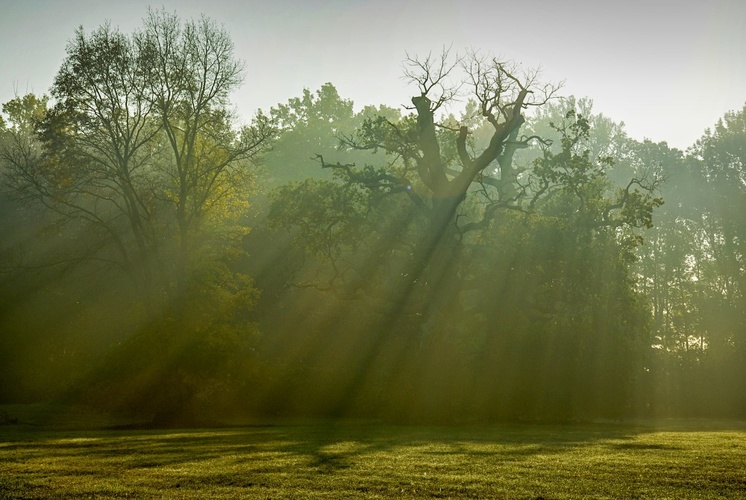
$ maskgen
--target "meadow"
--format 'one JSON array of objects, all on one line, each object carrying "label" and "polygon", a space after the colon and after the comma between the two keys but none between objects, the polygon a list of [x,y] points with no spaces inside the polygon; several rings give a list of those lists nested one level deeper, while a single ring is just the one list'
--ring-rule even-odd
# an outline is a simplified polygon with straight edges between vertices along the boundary
[{"label": "meadow", "polygon": [[657,423],[548,425],[514,424],[430,427],[389,425],[369,422],[323,422],[319,421],[205,429],[173,430],[122,429],[77,429],[20,423],[0,426],[0,498],[361,498],[600,499],[685,499],[746,498],[746,427],[742,423],[662,422]]}]

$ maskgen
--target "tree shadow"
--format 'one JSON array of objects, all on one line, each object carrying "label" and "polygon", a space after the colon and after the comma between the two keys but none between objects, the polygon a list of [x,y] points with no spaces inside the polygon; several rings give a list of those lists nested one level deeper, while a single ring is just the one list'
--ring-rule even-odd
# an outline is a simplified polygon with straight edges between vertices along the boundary
[{"label": "tree shadow", "polygon": [[468,494],[467,490],[437,488],[437,473],[462,468],[467,464],[526,463],[536,456],[549,457],[584,448],[596,446],[611,453],[653,451],[662,453],[675,452],[679,449],[672,445],[638,442],[637,438],[656,429],[636,426],[604,425],[548,425],[506,424],[487,426],[428,427],[384,425],[373,423],[323,421],[311,424],[264,426],[216,429],[162,430],[41,431],[34,429],[17,429],[10,433],[0,429],[0,462],[43,460],[64,465],[65,474],[86,475],[114,478],[124,470],[146,471],[161,468],[166,472],[158,481],[163,490],[209,487],[242,489],[268,487],[289,476],[301,482],[317,483],[326,479],[344,483],[349,476],[356,494],[390,494],[392,486],[374,475],[355,476],[375,464],[407,488],[404,479],[413,474],[407,462],[409,456],[423,468],[423,474],[432,469],[433,477],[418,476],[417,480],[430,486],[432,491],[452,498]]}]

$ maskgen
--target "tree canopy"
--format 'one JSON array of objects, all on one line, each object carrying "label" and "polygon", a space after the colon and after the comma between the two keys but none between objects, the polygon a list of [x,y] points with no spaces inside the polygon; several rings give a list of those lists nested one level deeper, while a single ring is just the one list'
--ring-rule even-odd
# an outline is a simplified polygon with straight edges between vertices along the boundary
[{"label": "tree canopy", "polygon": [[242,87],[246,70],[227,32],[207,17],[187,21],[161,10],[150,10],[139,29],[125,34],[105,23],[91,33],[76,29],[48,96],[28,94],[4,103],[0,117],[1,231],[0,334],[0,401],[63,396],[108,410],[136,414],[158,425],[210,424],[224,413],[369,416],[414,421],[559,420],[650,415],[744,416],[746,409],[746,274],[744,270],[746,109],[728,113],[686,152],[628,136],[622,124],[594,111],[590,98],[560,97],[561,85],[543,82],[539,71],[478,51],[405,56],[402,73],[412,88],[410,103],[399,110],[380,105],[357,108],[330,83],[288,99],[240,126],[229,101]]}]

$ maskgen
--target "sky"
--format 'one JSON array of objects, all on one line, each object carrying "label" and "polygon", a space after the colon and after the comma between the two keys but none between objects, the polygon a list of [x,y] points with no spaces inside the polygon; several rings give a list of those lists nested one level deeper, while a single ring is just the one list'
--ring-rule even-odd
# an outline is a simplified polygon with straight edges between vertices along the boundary
[{"label": "sky", "polygon": [[594,110],[624,124],[631,138],[666,141],[672,146],[686,150],[728,111],[742,109],[746,100],[746,0],[595,0],[537,0],[522,2],[511,0],[245,0],[165,0],[154,3],[137,0],[0,0],[0,103],[29,92],[47,94],[77,26],[90,33],[106,21],[128,34],[140,26],[149,6],[175,12],[185,19],[206,15],[225,27],[235,43],[236,55],[246,63],[245,83],[232,99],[240,118],[247,122],[257,109],[265,110],[331,81],[343,98],[354,100],[357,109],[369,104],[405,105],[416,91],[402,77],[402,63],[406,53],[422,56],[449,47],[460,54],[471,48],[520,63],[524,68],[541,68],[545,81],[565,83],[560,94],[594,99]]}]

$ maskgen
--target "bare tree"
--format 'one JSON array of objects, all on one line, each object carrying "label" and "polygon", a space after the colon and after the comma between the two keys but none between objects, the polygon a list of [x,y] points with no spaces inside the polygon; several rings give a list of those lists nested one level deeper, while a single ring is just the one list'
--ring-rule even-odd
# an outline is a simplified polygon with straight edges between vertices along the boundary
[{"label": "bare tree", "polygon": [[[513,154],[519,148],[527,146],[536,137],[519,137],[519,132],[525,120],[525,112],[529,108],[543,105],[555,96],[560,86],[540,83],[538,70],[522,71],[516,64],[471,52],[462,57],[454,57],[445,49],[438,58],[431,55],[424,58],[406,56],[404,77],[414,84],[419,93],[410,100],[417,119],[395,123],[380,119],[370,122],[357,137],[345,138],[348,146],[361,149],[383,149],[403,161],[405,168],[400,174],[400,184],[407,186],[410,196],[419,200],[427,200],[434,223],[441,225],[450,223],[467,192],[475,183],[490,185],[499,191],[501,203],[516,202],[518,195],[517,172],[512,163]],[[442,111],[445,105],[465,96],[477,103],[477,123],[488,123],[493,131],[487,147],[478,152],[469,147],[471,130],[466,124],[457,125]],[[339,168],[343,166],[324,164],[328,167]],[[416,180],[411,178],[410,174],[416,174]]]}]

